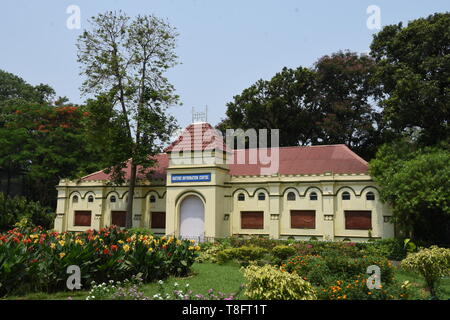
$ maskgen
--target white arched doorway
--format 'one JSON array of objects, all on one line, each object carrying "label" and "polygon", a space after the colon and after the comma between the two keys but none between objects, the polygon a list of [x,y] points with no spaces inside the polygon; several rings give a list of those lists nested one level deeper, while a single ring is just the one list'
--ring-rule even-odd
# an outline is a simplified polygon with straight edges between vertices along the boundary
[{"label": "white arched doorway", "polygon": [[203,241],[204,235],[204,205],[202,201],[198,196],[190,195],[182,200],[180,207],[180,237],[186,239],[192,239],[198,241]]}]

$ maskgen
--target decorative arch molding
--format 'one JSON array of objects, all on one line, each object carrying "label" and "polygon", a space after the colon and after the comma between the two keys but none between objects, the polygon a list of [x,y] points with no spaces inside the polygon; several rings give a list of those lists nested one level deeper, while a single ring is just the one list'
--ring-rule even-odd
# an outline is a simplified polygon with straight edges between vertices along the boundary
[{"label": "decorative arch molding", "polygon": [[160,199],[163,199],[165,197],[166,191],[165,191],[161,194],[159,194],[157,190],[153,189],[149,190],[144,196],[144,198],[146,198],[152,194],[152,193],[157,195],[156,196]]},{"label": "decorative arch molding", "polygon": [[80,193],[79,191],[72,191],[69,195],[68,199],[69,198],[71,200],[73,196],[77,195],[80,199],[84,199],[83,198]]},{"label": "decorative arch molding", "polygon": [[120,195],[120,199],[123,199],[121,200],[126,199],[124,198],[128,195],[129,191],[125,191],[122,195],[121,197]]},{"label": "decorative arch molding", "polygon": [[235,193],[239,191],[242,191],[246,193],[248,197],[250,197],[250,193],[245,189],[241,188],[236,189],[234,192],[233,190],[232,197],[234,198]]},{"label": "decorative arch molding", "polygon": [[96,195],[94,191],[86,191],[82,197],[83,200],[89,197],[89,195],[92,195],[94,198],[95,200],[96,196]]},{"label": "decorative arch molding", "polygon": [[367,189],[367,193],[369,191],[375,191],[377,196],[378,195],[380,194],[379,189],[374,186],[367,186],[363,188],[360,193],[359,196],[362,196]]},{"label": "decorative arch molding", "polygon": [[205,206],[206,206],[206,198],[200,192],[190,189],[192,190],[187,190],[177,196],[175,201],[175,205],[178,209],[184,199],[189,196],[194,195],[200,198]]},{"label": "decorative arch molding", "polygon": [[309,191],[310,192],[318,192],[318,195],[319,193],[322,198],[323,194],[322,189],[319,188],[319,187],[313,186],[311,186],[307,188],[302,196],[305,198]]},{"label": "decorative arch molding", "polygon": [[351,191],[355,197],[358,196],[360,196],[360,194],[357,194],[353,188],[349,186],[343,186],[339,188],[336,192],[336,196],[339,195],[339,194],[342,190],[347,191]]},{"label": "decorative arch molding", "polygon": [[120,196],[118,192],[116,191],[111,191],[107,193],[105,197],[105,199],[107,199],[111,196],[114,195],[118,198],[116,199],[120,199]]},{"label": "decorative arch molding", "polygon": [[261,191],[259,190],[264,190],[266,194],[266,195],[270,197],[270,193],[269,192],[266,188],[262,187],[260,187],[256,189],[255,190],[251,196],[252,197],[253,197],[259,193]]},{"label": "decorative arch molding", "polygon": [[298,197],[301,197],[301,195],[297,188],[293,187],[286,187],[281,194],[283,198],[285,195],[285,194],[290,192],[291,191],[295,192]]}]

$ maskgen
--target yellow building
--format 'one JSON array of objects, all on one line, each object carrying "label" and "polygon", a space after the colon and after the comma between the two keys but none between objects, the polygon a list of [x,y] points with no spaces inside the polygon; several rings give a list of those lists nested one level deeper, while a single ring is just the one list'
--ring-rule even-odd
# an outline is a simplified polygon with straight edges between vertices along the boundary
[{"label": "yellow building", "polygon": [[[213,131],[208,123],[197,123],[189,125],[180,137],[162,153],[155,157],[158,164],[152,171],[152,179],[142,180],[136,186],[133,207],[133,227],[149,228],[156,234],[172,235],[195,239],[227,237],[233,235],[262,235],[277,239],[294,238],[298,239],[339,240],[363,241],[369,238],[390,238],[394,236],[394,226],[390,223],[391,209],[381,202],[377,186],[369,175],[367,163],[344,145],[335,145],[274,148],[262,150],[273,157],[276,170],[263,170],[272,164],[248,161],[255,155],[260,155],[261,149],[229,150],[218,135],[204,133]],[[108,174],[100,171],[74,181],[62,180],[57,187],[58,193],[57,215],[54,226],[57,231],[83,231],[89,229],[97,229],[114,224],[124,226],[128,186],[110,186]],[[196,132],[200,132],[202,139],[188,139]]]}]

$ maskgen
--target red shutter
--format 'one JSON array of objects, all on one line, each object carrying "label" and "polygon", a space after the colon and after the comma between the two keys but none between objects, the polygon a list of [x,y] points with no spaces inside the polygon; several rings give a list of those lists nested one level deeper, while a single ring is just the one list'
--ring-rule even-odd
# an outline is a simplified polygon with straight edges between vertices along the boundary
[{"label": "red shutter", "polygon": [[256,212],[242,211],[241,214],[241,229],[263,229],[264,227],[264,212],[260,211]]},{"label": "red shutter", "polygon": [[111,214],[112,219],[111,223],[114,225],[121,227],[125,227],[126,225],[126,211],[112,211]]},{"label": "red shutter", "polygon": [[152,212],[151,217],[151,228],[157,228],[164,229],[165,227],[166,213],[164,212]]},{"label": "red shutter", "polygon": [[371,211],[345,211],[345,227],[346,229],[355,230],[368,230],[372,228],[371,219]]},{"label": "red shutter", "polygon": [[313,210],[291,210],[291,228],[313,229],[315,229],[315,211]]},{"label": "red shutter", "polygon": [[75,219],[74,224],[76,226],[91,226],[91,211],[75,211],[74,214]]}]

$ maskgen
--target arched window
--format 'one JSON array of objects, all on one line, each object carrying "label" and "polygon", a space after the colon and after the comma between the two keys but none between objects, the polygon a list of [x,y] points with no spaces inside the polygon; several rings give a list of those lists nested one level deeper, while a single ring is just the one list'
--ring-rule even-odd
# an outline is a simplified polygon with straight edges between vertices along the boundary
[{"label": "arched window", "polygon": [[78,203],[79,199],[77,195],[75,195],[74,197],[73,195],[72,202],[74,203]]},{"label": "arched window", "polygon": [[266,197],[264,193],[262,193],[262,192],[258,194],[258,200],[265,200]]},{"label": "arched window", "polygon": [[375,200],[375,194],[372,192],[368,192],[366,195],[366,200]]},{"label": "arched window", "polygon": [[311,192],[309,197],[310,199],[310,200],[314,201],[318,199],[317,193],[315,192]]},{"label": "arched window", "polygon": [[110,201],[111,203],[115,203],[116,201],[116,195],[115,197],[114,195],[110,197]]},{"label": "arched window", "polygon": [[289,192],[287,196],[287,200],[290,201],[294,201],[296,200],[296,196],[294,192]]},{"label": "arched window", "polygon": [[239,193],[241,194],[238,194],[238,201],[245,201],[245,195],[243,193]]},{"label": "arched window", "polygon": [[94,198],[91,194],[88,198],[88,202],[92,203],[93,201],[94,203]]},{"label": "arched window", "polygon": [[155,203],[156,201],[156,197],[153,195],[151,195],[150,198],[150,203]]},{"label": "arched window", "polygon": [[350,193],[346,191],[342,193],[342,200],[350,200]]}]

